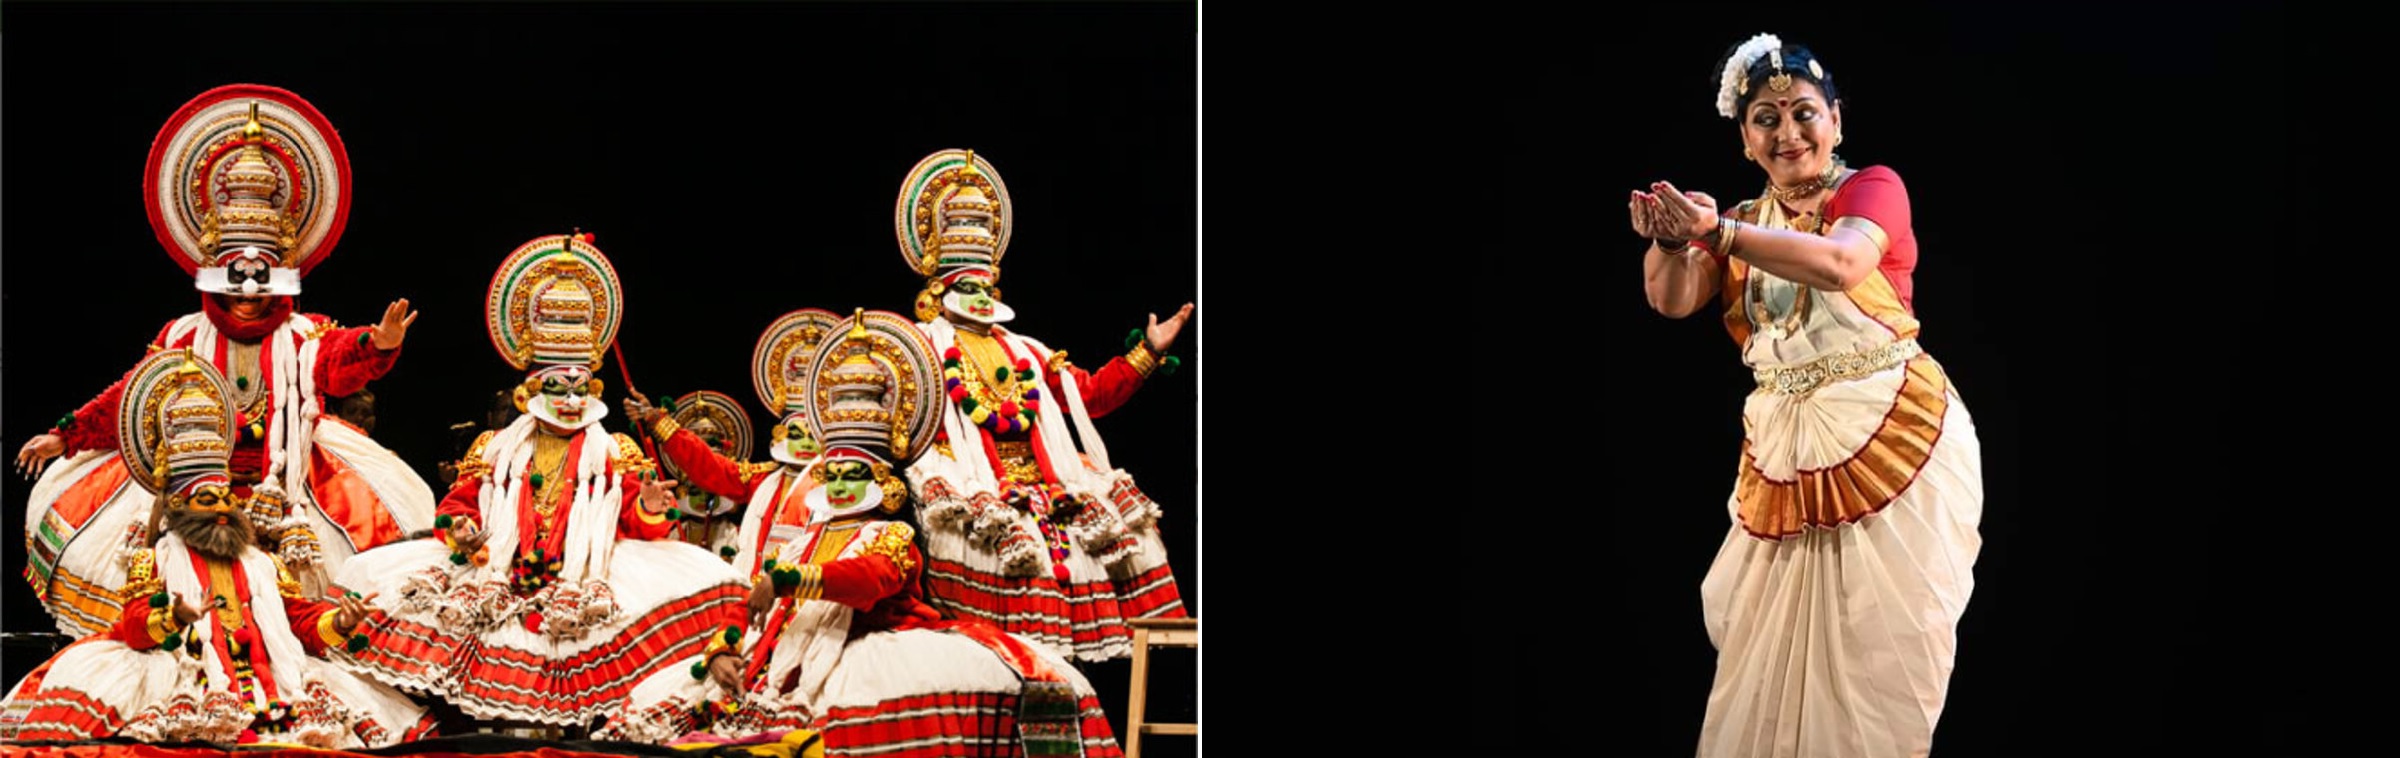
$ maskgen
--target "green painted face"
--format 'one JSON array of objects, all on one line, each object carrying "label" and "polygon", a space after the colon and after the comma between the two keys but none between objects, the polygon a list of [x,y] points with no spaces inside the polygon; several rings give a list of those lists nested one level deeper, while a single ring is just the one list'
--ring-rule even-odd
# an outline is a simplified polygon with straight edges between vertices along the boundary
[{"label": "green painted face", "polygon": [[836,509],[845,508],[857,504],[866,493],[868,488],[874,485],[873,474],[866,464],[854,461],[844,461],[831,464],[826,469],[828,480],[825,484],[828,503]]},{"label": "green painted face", "polygon": [[792,419],[784,426],[783,443],[788,454],[797,459],[805,461],[811,459],[822,451],[819,443],[810,436],[805,423],[799,419]]},{"label": "green painted face", "polygon": [[998,301],[996,291],[988,282],[975,278],[965,278],[952,285],[950,289],[960,294],[960,305],[968,314],[980,319],[990,319],[995,313]]},{"label": "green painted face", "polygon": [[572,426],[580,423],[591,394],[591,384],[584,375],[565,376],[553,375],[543,379],[540,396],[535,401],[546,404],[550,413],[558,422]]}]

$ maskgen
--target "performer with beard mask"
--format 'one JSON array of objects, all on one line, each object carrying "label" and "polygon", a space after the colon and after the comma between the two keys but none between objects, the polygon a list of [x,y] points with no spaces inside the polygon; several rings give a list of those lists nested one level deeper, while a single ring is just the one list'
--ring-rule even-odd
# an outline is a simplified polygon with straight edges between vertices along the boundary
[{"label": "performer with beard mask", "polygon": [[[414,314],[405,299],[392,302],[374,326],[341,328],[323,315],[297,313],[293,301],[305,273],[328,257],[342,231],[351,191],[346,153],[334,129],[313,106],[288,91],[257,85],[230,85],[205,92],[178,111],[154,141],[144,181],[150,218],[159,240],[202,290],[202,311],[177,318],[160,331],[149,349],[188,349],[229,379],[233,412],[229,477],[237,496],[259,495],[255,517],[266,547],[282,557],[314,595],[347,557],[431,526],[435,501],[431,488],[394,454],[344,423],[318,423],[325,396],[351,395],[392,369]],[[105,590],[125,582],[133,551],[148,543],[149,497],[128,487],[114,415],[127,385],[122,379],[22,447],[16,460],[22,472],[42,475],[29,494],[27,523],[30,563],[25,574],[65,635],[81,636],[108,628],[117,618],[120,601]]]},{"label": "performer with beard mask", "polygon": [[470,716],[579,727],[620,704],[636,681],[704,648],[711,632],[739,619],[746,583],[743,576],[710,550],[667,538],[679,515],[673,507],[673,481],[660,476],[633,439],[600,428],[608,408],[598,399],[604,384],[592,375],[613,342],[624,306],[619,280],[607,259],[585,235],[550,235],[522,245],[505,260],[487,293],[487,328],[496,349],[516,369],[530,371],[514,393],[522,415],[503,429],[482,435],[457,467],[458,478],[434,521],[438,537],[393,545],[356,556],[336,578],[342,587],[381,595],[377,613],[363,628],[371,645],[355,656],[336,655],[355,670],[409,691],[440,695]]},{"label": "performer with beard mask", "polygon": [[257,548],[247,499],[230,486],[228,432],[236,426],[227,383],[211,366],[187,350],[156,353],[129,374],[117,417],[132,480],[157,499],[155,545],[136,552],[131,581],[118,592],[136,604],[107,630],[70,645],[19,683],[0,707],[0,740],[88,740],[122,736],[147,742],[284,743],[331,749],[382,747],[429,734],[435,724],[425,709],[393,689],[360,678],[313,656],[366,642],[353,634],[375,598],[352,595],[321,601],[307,598],[279,559]]}]

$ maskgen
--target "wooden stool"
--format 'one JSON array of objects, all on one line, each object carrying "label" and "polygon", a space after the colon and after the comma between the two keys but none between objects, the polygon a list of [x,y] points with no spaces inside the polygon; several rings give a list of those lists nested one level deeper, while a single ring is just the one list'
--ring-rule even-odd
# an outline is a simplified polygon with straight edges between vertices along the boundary
[{"label": "wooden stool", "polygon": [[1186,647],[1196,649],[1199,645],[1196,618],[1130,619],[1127,624],[1134,631],[1126,740],[1123,745],[1125,758],[1139,758],[1144,734],[1197,736],[1197,723],[1145,723],[1149,650],[1155,646]]}]

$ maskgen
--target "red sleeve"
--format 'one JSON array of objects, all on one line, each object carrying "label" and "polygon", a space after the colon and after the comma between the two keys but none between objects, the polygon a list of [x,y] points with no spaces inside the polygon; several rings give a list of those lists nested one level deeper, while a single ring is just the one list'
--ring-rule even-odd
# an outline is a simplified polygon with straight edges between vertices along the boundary
[{"label": "red sleeve", "polygon": [[883,554],[867,553],[822,564],[820,599],[840,603],[862,612],[868,611],[879,601],[900,593],[907,585],[911,569],[922,564],[921,555],[914,545],[909,545],[906,550],[908,569]]},{"label": "red sleeve", "polygon": [[652,515],[643,510],[639,502],[642,484],[641,477],[632,473],[620,474],[621,505],[618,535],[620,539],[639,540],[657,540],[666,538],[677,522],[663,514]]},{"label": "red sleeve", "polygon": [[138,598],[128,598],[123,611],[107,633],[109,638],[122,643],[135,650],[148,650],[156,647],[161,643],[152,637],[149,630],[149,622],[153,613],[172,613],[171,607],[154,609],[149,606],[149,595]]},{"label": "red sleeve", "polygon": [[460,476],[437,507],[437,515],[449,515],[452,519],[469,518],[476,519],[478,525],[482,526],[481,509],[479,499],[482,476]]},{"label": "red sleeve", "polygon": [[673,462],[684,475],[683,482],[694,485],[711,494],[747,503],[756,487],[756,477],[745,476],[742,466],[724,457],[713,450],[693,432],[679,428],[661,446],[660,455]]},{"label": "red sleeve", "polygon": [[75,411],[66,427],[55,430],[65,444],[63,455],[73,455],[79,451],[97,449],[115,449],[118,445],[116,430],[117,424],[117,412],[127,381],[126,377],[121,377],[99,395]]},{"label": "red sleeve", "polygon": [[[1065,369],[1073,373],[1087,411],[1092,418],[1100,418],[1122,406],[1143,383],[1143,378],[1122,356],[1112,359],[1097,372],[1089,372],[1069,364]],[[1051,372],[1048,377],[1051,394],[1064,393],[1060,372]],[[1067,412],[1064,405],[1045,403],[1046,407],[1062,413]]]},{"label": "red sleeve", "polygon": [[1910,202],[1904,185],[1896,172],[1887,167],[1875,166],[1862,170],[1843,184],[1828,213],[1836,222],[1845,217],[1858,217],[1874,222],[1886,235],[1887,248],[1877,266],[1906,302],[1910,291],[1909,283],[1917,260],[1917,251],[1913,235]]},{"label": "red sleeve", "polygon": [[291,631],[302,643],[307,654],[322,657],[328,645],[338,645],[345,641],[340,639],[328,640],[326,636],[334,634],[331,627],[334,614],[340,609],[337,604],[322,601],[287,597],[282,598]]},{"label": "red sleeve", "polygon": [[[374,347],[369,340],[370,327],[352,327],[330,331],[319,338],[320,345],[314,380],[320,394],[338,397],[356,393],[371,381],[381,377],[391,369],[401,349],[383,350]],[[324,315],[308,314],[319,323],[332,323]]]},{"label": "red sleeve", "polygon": [[[56,431],[61,437],[65,447],[63,455],[72,455],[83,450],[102,449],[115,449],[118,445],[116,434],[117,410],[132,369],[128,368],[125,373],[96,397],[73,412],[67,426]],[[164,347],[175,323],[171,321],[159,331],[151,344],[152,349]]]}]

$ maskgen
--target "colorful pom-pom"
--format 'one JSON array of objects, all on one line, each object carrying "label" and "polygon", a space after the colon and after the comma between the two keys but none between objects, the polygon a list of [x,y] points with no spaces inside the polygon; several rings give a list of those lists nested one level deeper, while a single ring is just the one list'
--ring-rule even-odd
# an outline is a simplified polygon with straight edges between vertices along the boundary
[{"label": "colorful pom-pom", "polygon": [[162,642],[160,646],[170,649],[181,647],[183,646],[183,638],[181,632],[168,635]]},{"label": "colorful pom-pom", "polygon": [[468,562],[468,558],[465,554],[459,553],[451,553],[449,560],[455,565],[464,565]]},{"label": "colorful pom-pom", "polygon": [[682,511],[678,508],[674,507],[669,507],[664,515],[667,520],[678,521],[682,519],[683,515]]},{"label": "colorful pom-pom", "polygon": [[1018,358],[1015,364],[1015,368],[1022,374],[1030,374],[1032,364],[1028,358]]},{"label": "colorful pom-pom", "polygon": [[440,514],[435,520],[435,527],[441,529],[449,529],[453,522],[453,516],[446,514]]},{"label": "colorful pom-pom", "polygon": [[529,484],[533,487],[538,490],[543,487],[544,479],[543,475],[539,473],[534,473],[529,478]]},{"label": "colorful pom-pom", "polygon": [[724,641],[729,645],[738,645],[742,637],[743,633],[741,628],[728,626],[724,631]]},{"label": "colorful pom-pom", "polygon": [[946,349],[943,355],[946,360],[956,361],[963,355],[960,349],[955,345]]},{"label": "colorful pom-pom", "polygon": [[347,651],[351,653],[357,653],[367,648],[369,643],[368,638],[362,634],[353,634],[348,640],[346,646]]},{"label": "colorful pom-pom", "polygon": [[57,429],[65,429],[72,426],[74,419],[71,413],[63,416],[53,426]]},{"label": "colorful pom-pom", "polygon": [[149,599],[149,606],[153,608],[165,608],[170,602],[170,597],[168,593],[162,591],[154,594]]},{"label": "colorful pom-pom", "polygon": [[1009,417],[1017,415],[1018,409],[1017,405],[1012,401],[1003,401],[1000,405],[997,412],[1004,417]]},{"label": "colorful pom-pom", "polygon": [[1038,400],[1043,396],[1038,388],[1027,388],[1024,394],[1025,399],[1029,401]]},{"label": "colorful pom-pom", "polygon": [[1142,330],[1138,327],[1129,331],[1128,335],[1124,342],[1124,347],[1129,350],[1135,347],[1142,338]]},{"label": "colorful pom-pom", "polygon": [[[976,398],[970,397],[959,400],[961,409],[970,414],[976,413],[980,408],[980,403]],[[977,423],[981,423],[981,417],[975,419]]]},{"label": "colorful pom-pom", "polygon": [[1181,363],[1180,359],[1174,356],[1168,356],[1160,362],[1160,373],[1164,376],[1173,376]]},{"label": "colorful pom-pom", "polygon": [[996,383],[1003,383],[1008,381],[1009,373],[1007,367],[998,367],[993,370],[993,381]]},{"label": "colorful pom-pom", "polygon": [[721,556],[729,558],[735,556],[738,552],[735,547],[729,545],[725,546],[721,546],[718,551]]},{"label": "colorful pom-pom", "polygon": [[249,382],[246,376],[236,376],[235,381],[237,390],[247,391]]}]

